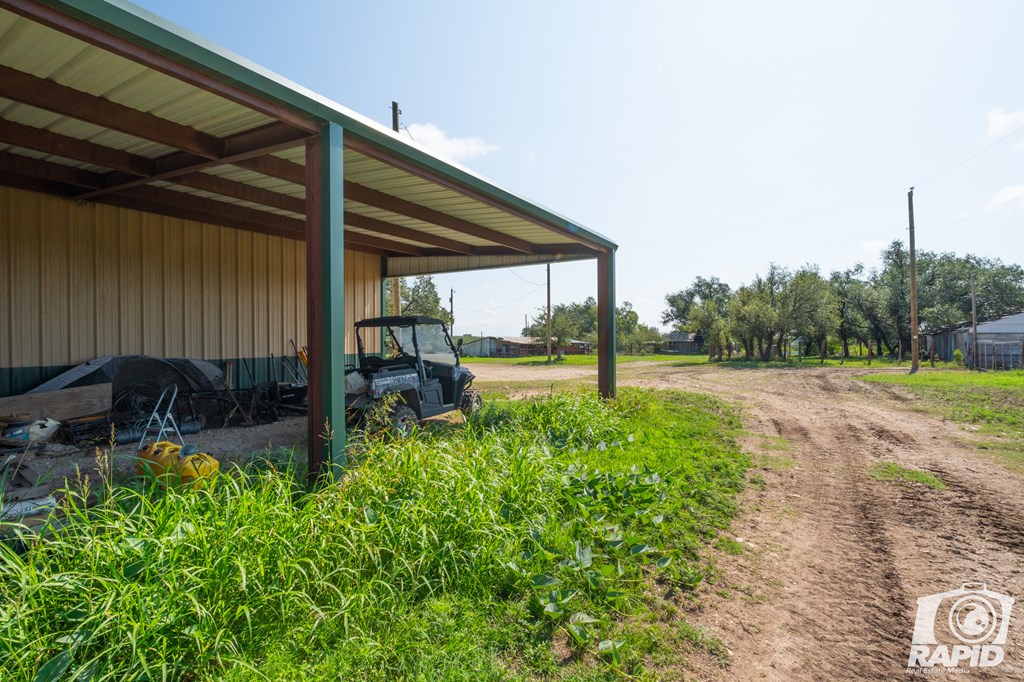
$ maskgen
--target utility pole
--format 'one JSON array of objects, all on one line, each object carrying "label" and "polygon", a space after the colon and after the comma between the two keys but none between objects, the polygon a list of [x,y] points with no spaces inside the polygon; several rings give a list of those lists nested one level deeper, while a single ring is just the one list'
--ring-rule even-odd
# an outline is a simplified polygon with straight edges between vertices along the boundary
[{"label": "utility pole", "polygon": [[[401,313],[401,305],[400,301],[401,297],[401,281],[399,277],[391,277],[392,304],[391,314],[398,317]],[[391,106],[392,112],[392,128],[397,134],[400,129],[400,118],[401,111],[397,102],[393,101]]]},{"label": "utility pole", "polygon": [[551,306],[551,272],[550,263],[548,263],[546,267],[547,277],[547,313],[546,317],[547,335],[547,360],[550,364],[552,355],[552,329]]},{"label": "utility pole", "polygon": [[910,296],[910,320],[911,350],[912,360],[910,373],[915,374],[919,368],[918,314],[917,303],[916,270],[915,228],[914,223],[913,186],[908,193],[909,235]]},{"label": "utility pole", "polygon": [[975,273],[971,272],[971,288],[972,310],[972,365],[974,369],[979,369],[978,346],[977,317],[977,307],[975,283]]},{"label": "utility pole", "polygon": [[451,321],[450,330],[449,330],[451,335],[454,336],[454,291],[453,287],[450,291],[450,297],[449,301],[450,307],[450,317]]}]

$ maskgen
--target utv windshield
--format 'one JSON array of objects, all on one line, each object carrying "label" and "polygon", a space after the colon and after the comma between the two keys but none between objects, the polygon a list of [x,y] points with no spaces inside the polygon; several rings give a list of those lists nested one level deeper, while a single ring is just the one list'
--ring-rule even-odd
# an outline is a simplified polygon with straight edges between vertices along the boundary
[{"label": "utv windshield", "polygon": [[[455,364],[455,355],[446,332],[441,325],[418,325],[416,328],[417,340],[420,352],[424,361],[439,363]],[[406,334],[411,343],[411,328],[404,328],[400,331]]]},{"label": "utv windshield", "polygon": [[365,347],[366,339],[383,331],[386,350],[384,356],[389,360],[405,355],[416,355],[417,346],[423,361],[457,364],[456,355],[446,330],[439,324],[421,324],[419,325],[386,325],[382,327],[366,327],[357,329],[360,350]]}]

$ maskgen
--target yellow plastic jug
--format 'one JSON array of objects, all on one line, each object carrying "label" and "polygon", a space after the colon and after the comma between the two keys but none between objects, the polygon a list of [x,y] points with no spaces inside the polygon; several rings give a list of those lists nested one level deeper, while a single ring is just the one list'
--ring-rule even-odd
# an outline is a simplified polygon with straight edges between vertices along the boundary
[{"label": "yellow plastic jug", "polygon": [[161,441],[152,444],[137,453],[136,474],[141,475],[151,474],[158,477],[174,469],[175,465],[179,460],[179,454],[182,446],[166,441]]},{"label": "yellow plastic jug", "polygon": [[205,453],[196,453],[180,459],[174,466],[175,473],[179,476],[182,483],[194,489],[210,487],[219,472],[219,462],[210,455]]}]

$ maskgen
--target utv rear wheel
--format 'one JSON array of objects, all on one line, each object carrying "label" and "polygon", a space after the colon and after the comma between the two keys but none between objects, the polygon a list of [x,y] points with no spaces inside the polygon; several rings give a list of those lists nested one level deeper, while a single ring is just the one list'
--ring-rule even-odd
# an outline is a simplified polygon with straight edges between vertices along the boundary
[{"label": "utv rear wheel", "polygon": [[482,397],[478,391],[471,389],[464,392],[460,406],[460,410],[464,415],[468,416],[477,412],[482,406]]},{"label": "utv rear wheel", "polygon": [[393,408],[392,413],[391,423],[394,434],[399,437],[404,438],[410,436],[418,422],[417,416],[414,410],[406,404],[400,403]]}]

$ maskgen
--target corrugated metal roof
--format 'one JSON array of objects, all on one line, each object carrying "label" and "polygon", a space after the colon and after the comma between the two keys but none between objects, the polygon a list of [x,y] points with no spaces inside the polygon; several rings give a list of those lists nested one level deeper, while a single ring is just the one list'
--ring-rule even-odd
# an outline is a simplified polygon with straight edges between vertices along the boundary
[{"label": "corrugated metal roof", "polygon": [[[346,180],[522,241],[545,247],[576,246],[578,235],[592,245],[612,243],[471,174],[462,167],[439,160],[418,145],[401,138],[376,123],[247,62],[130,5],[66,0],[39,0],[41,4],[124,38],[188,67],[200,59],[202,73],[249,92],[315,120],[329,120],[343,124],[347,140],[353,135],[379,146],[384,156],[373,157],[345,147],[344,170]],[[272,124],[277,120],[241,103],[245,98],[227,98],[5,9],[0,9],[0,61],[1,65],[220,139]],[[0,98],[0,119],[153,160],[179,152],[175,147],[27,104]],[[345,208],[351,212],[475,247],[494,247],[503,241],[435,224],[369,204],[349,201]],[[305,186],[283,179],[292,173],[268,175],[231,164],[200,166],[202,174],[297,199],[305,197]],[[394,265],[419,272],[426,262],[447,270],[560,260],[558,254],[538,256],[433,257]],[[170,177],[147,184],[192,196],[302,220],[302,214],[221,194],[209,181],[210,190],[183,186]],[[111,173],[111,168],[18,145],[0,143],[0,151],[102,174]],[[305,144],[300,142],[273,155],[301,167],[305,165]],[[405,244],[431,245],[359,228],[357,232]],[[386,163],[380,159],[403,159],[401,164]],[[253,192],[232,192],[252,199]],[[431,180],[440,174],[445,182]],[[526,217],[524,211],[541,219]]]}]

